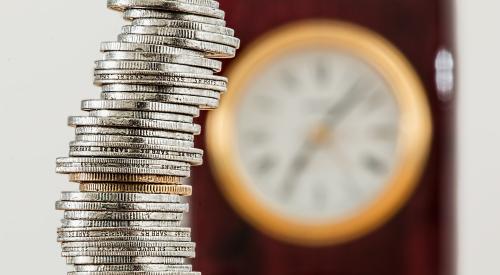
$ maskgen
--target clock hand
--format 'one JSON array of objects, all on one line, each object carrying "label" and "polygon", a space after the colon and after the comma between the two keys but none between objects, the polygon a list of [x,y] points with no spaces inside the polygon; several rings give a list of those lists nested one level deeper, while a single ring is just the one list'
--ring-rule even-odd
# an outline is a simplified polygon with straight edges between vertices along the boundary
[{"label": "clock hand", "polygon": [[[314,153],[319,147],[319,142],[314,142],[314,135],[309,135],[301,147],[298,153],[292,162],[290,167],[291,171],[287,175],[282,185],[282,190],[284,198],[289,198],[291,194],[296,188],[298,181],[298,176],[303,173],[303,172],[309,163]],[[340,123],[342,118],[346,117],[349,112],[358,101],[357,100],[361,94],[362,90],[356,88],[361,81],[359,78],[343,96],[340,101],[335,102],[333,106],[329,108],[326,114],[322,120],[327,122],[327,129],[334,128],[334,127],[330,121],[333,118],[337,118],[336,125]]]}]

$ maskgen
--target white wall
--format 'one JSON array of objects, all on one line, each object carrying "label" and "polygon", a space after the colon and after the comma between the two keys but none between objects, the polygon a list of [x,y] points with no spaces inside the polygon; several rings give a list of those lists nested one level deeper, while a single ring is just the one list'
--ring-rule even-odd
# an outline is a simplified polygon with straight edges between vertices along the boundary
[{"label": "white wall", "polygon": [[460,139],[459,146],[460,158],[458,170],[459,186],[458,208],[459,212],[459,256],[458,260],[460,275],[489,275],[500,274],[500,161],[498,157],[500,153],[500,69],[498,65],[500,61],[500,0],[458,0],[458,42],[460,53],[460,97],[458,126]]},{"label": "white wall", "polygon": [[[67,183],[66,177],[54,174],[54,157],[67,155],[67,145],[74,132],[65,126],[67,116],[78,111],[80,99],[98,96],[98,90],[91,85],[93,62],[98,56],[98,41],[115,39],[121,23],[119,15],[105,9],[105,1],[87,1],[79,2],[63,0],[40,1],[34,0],[10,1],[8,5],[3,5],[0,20],[0,95],[0,172],[2,176],[0,194],[0,258],[1,274],[62,274],[66,269],[63,261],[58,255],[60,250],[55,240],[55,231],[61,215],[54,210],[53,204],[62,189],[76,189],[76,186]],[[491,275],[500,274],[500,190],[500,162],[497,157],[500,152],[500,123],[494,123],[500,115],[500,92],[497,87],[500,79],[500,70],[497,65],[500,61],[500,0],[458,0],[458,41],[460,53],[460,79],[461,95],[459,125],[460,146],[459,183],[459,265],[460,275]]]}]

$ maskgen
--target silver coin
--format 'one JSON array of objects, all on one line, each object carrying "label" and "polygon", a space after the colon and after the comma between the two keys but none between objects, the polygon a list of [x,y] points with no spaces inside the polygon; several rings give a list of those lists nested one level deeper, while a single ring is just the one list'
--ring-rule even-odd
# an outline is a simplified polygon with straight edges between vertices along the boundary
[{"label": "silver coin", "polygon": [[118,37],[119,42],[130,43],[148,44],[161,45],[165,45],[182,48],[198,51],[204,52],[207,57],[216,58],[231,58],[235,56],[237,48],[226,45],[205,41],[176,37],[172,37],[153,35],[129,34],[120,34]]},{"label": "silver coin", "polygon": [[[123,241],[106,241],[102,242],[80,242],[62,243],[61,246],[64,251],[70,251],[73,249],[97,249],[101,248],[124,249],[130,251],[136,251],[140,248],[151,248],[153,249],[148,251],[194,251],[195,246],[195,242],[145,242]],[[153,250],[156,248],[161,248],[161,250]]]},{"label": "silver coin", "polygon": [[162,236],[164,237],[159,236],[153,237],[133,236],[99,237],[69,237],[67,233],[60,233],[57,238],[57,242],[87,242],[94,241],[98,242],[105,241],[139,241],[143,242],[152,241],[165,241],[182,242],[186,242],[191,241],[191,237],[178,237]]},{"label": "silver coin", "polygon": [[78,242],[101,241],[110,241],[114,240],[119,241],[174,241],[176,242],[191,241],[191,236],[189,228],[147,228],[120,227],[116,228],[58,228],[58,242]]},{"label": "silver coin", "polygon": [[102,92],[101,98],[105,100],[130,100],[153,101],[167,103],[184,104],[189,105],[198,106],[203,109],[210,108],[217,108],[219,105],[219,100],[211,98],[185,95],[175,95],[159,93],[143,93],[121,92]]},{"label": "silver coin", "polygon": [[181,226],[182,221],[124,221],[126,220],[118,221],[113,221],[91,220],[73,220],[63,219],[61,221],[63,228],[79,228],[83,227],[98,228],[106,228],[125,227],[129,227],[133,228],[140,227],[147,229],[147,228],[168,227],[177,227]]},{"label": "silver coin", "polygon": [[201,23],[210,25],[221,26],[223,27],[226,26],[226,21],[224,20],[209,17],[183,13],[163,11],[144,9],[131,8],[124,12],[124,18],[131,20],[135,19],[148,18],[168,19]]},{"label": "silver coin", "polygon": [[161,145],[190,148],[194,147],[194,142],[190,141],[180,140],[176,139],[156,138],[143,137],[133,136],[109,135],[76,135],[74,140],[80,142],[84,142],[115,143],[136,143],[157,145]]},{"label": "silver coin", "polygon": [[127,193],[98,193],[76,192],[61,192],[61,201],[75,201],[98,202],[112,202],[151,203],[180,203],[182,200],[181,196],[176,195],[162,194],[149,194]]},{"label": "silver coin", "polygon": [[121,265],[76,265],[74,270],[82,272],[87,271],[87,272],[91,271],[95,272],[110,271],[151,271],[155,272],[160,271],[192,271],[192,265],[172,265],[150,264],[125,264]]},{"label": "silver coin", "polygon": [[83,126],[81,127],[75,127],[75,135],[100,135],[133,136],[137,142],[142,143],[154,143],[158,140],[155,139],[174,139],[183,140],[191,142],[194,141],[194,136],[190,134],[169,131],[153,130],[148,129],[128,128],[104,127]]},{"label": "silver coin", "polygon": [[[201,275],[201,273],[199,272],[176,271],[163,271],[159,272],[147,271],[135,271],[133,272],[126,272],[125,274],[129,275]],[[68,272],[68,275],[125,275],[121,272],[114,272],[108,271],[110,272]]]},{"label": "silver coin", "polygon": [[188,177],[190,174],[190,167],[188,163],[177,162],[161,160],[117,158],[96,158],[58,158],[56,164],[56,171],[63,174],[70,173],[113,173],[136,174],[144,174],[163,175],[184,177]]},{"label": "silver coin", "polygon": [[173,104],[165,103],[142,101],[130,100],[83,100],[81,106],[82,110],[88,111],[97,110],[116,110],[139,111],[164,112],[170,113],[190,115],[195,117],[199,116],[200,110],[196,107],[177,104]]},{"label": "silver coin", "polygon": [[194,30],[179,28],[156,26],[128,25],[122,27],[122,33],[125,34],[151,35],[160,36],[181,38],[188,39],[205,41],[229,46],[238,49],[240,46],[240,40],[233,36],[225,35],[213,32]]},{"label": "silver coin", "polygon": [[225,92],[227,89],[227,79],[223,77],[208,75],[180,73],[172,73],[157,71],[144,71],[122,70],[94,70],[94,83],[99,86],[113,84],[142,84],[162,86],[168,86],[204,89]]},{"label": "silver coin", "polygon": [[175,113],[155,112],[133,111],[111,110],[92,110],[89,112],[89,116],[96,117],[124,117],[142,119],[147,119],[160,120],[180,122],[193,123],[193,116],[176,114]]},{"label": "silver coin", "polygon": [[99,157],[122,158],[134,158],[175,161],[182,162],[187,162],[193,165],[201,165],[203,161],[203,150],[195,148],[178,147],[170,146],[133,143],[113,143],[91,142],[70,142],[70,157]]},{"label": "silver coin", "polygon": [[141,43],[132,43],[116,42],[105,42],[101,43],[101,51],[104,52],[116,51],[135,52],[144,52],[149,53],[164,54],[183,55],[188,56],[203,57],[203,53],[199,51],[167,46],[163,45],[145,44]]},{"label": "silver coin", "polygon": [[112,84],[102,86],[102,92],[106,93],[115,92],[123,92],[146,93],[173,94],[187,95],[220,99],[221,93],[217,91],[202,89],[186,88],[165,86],[143,85]]},{"label": "silver coin", "polygon": [[109,51],[104,53],[103,60],[123,60],[144,61],[166,63],[171,63],[176,64],[193,66],[197,67],[208,68],[215,72],[220,72],[221,70],[222,63],[219,61],[206,58],[186,55],[159,54],[155,53],[145,52],[114,51]]},{"label": "silver coin", "polygon": [[67,257],[65,261],[69,264],[81,265],[96,264],[107,264],[105,265],[112,264],[185,264],[185,258],[181,257],[131,257],[109,256],[97,257],[81,256],[79,257]]},{"label": "silver coin", "polygon": [[224,19],[225,15],[224,11],[217,8],[191,3],[198,3],[199,0],[108,0],[108,7],[112,9],[120,11],[124,11],[131,8],[144,8],[160,10],[166,10],[171,11],[182,12],[216,18],[220,19]]},{"label": "silver coin", "polygon": [[154,71],[162,71],[176,73],[181,73],[202,74],[213,75],[213,70],[204,68],[177,64],[146,61],[115,60],[97,60],[95,70],[131,70]]},{"label": "silver coin", "polygon": [[145,119],[128,118],[112,117],[85,117],[73,116],[68,118],[68,125],[76,127],[79,126],[90,126],[113,127],[138,128],[162,130],[175,131],[193,134],[194,135],[200,134],[201,130],[201,126],[196,124],[188,123],[176,122],[159,120]]},{"label": "silver coin", "polygon": [[180,20],[165,19],[153,18],[140,18],[132,20],[132,25],[139,26],[150,26],[165,27],[179,29],[186,29],[190,30],[210,32],[228,36],[234,36],[234,30],[226,27],[203,23],[190,21]]},{"label": "silver coin", "polygon": [[56,204],[56,210],[81,211],[127,211],[132,212],[136,211],[169,212],[188,212],[189,209],[188,204],[174,203],[143,203],[109,202],[93,202],[58,201]]},{"label": "silver coin", "polygon": [[105,211],[64,211],[64,219],[73,220],[90,220],[129,221],[148,221],[152,220],[159,221],[180,221],[183,217],[183,213],[154,212],[127,212]]},{"label": "silver coin", "polygon": [[61,252],[61,256],[64,257],[90,256],[119,256],[142,257],[176,257],[195,258],[195,252],[191,251],[114,251],[110,249],[106,250],[94,251],[93,250],[79,251]]}]

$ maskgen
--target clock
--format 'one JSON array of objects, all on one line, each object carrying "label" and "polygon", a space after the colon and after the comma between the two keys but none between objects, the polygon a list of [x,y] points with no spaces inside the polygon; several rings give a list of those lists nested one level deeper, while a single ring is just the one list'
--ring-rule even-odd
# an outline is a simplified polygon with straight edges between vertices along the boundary
[{"label": "clock", "polygon": [[377,34],[358,25],[329,20],[304,20],[279,28],[253,43],[232,66],[228,73],[230,86],[219,110],[210,115],[207,124],[207,146],[209,159],[220,189],[233,208],[246,220],[261,232],[281,241],[303,246],[327,246],[353,240],[371,232],[387,222],[408,200],[421,176],[423,166],[428,156],[432,128],[429,108],[422,82],[404,55],[389,42]]}]

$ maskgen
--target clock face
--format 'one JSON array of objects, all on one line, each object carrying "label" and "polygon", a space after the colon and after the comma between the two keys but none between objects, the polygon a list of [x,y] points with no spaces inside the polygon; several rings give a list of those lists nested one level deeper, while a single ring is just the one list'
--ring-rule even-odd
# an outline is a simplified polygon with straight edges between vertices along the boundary
[{"label": "clock face", "polygon": [[241,92],[244,94],[237,109],[235,141],[241,167],[253,193],[273,210],[288,218],[303,221],[320,222],[341,219],[365,207],[383,192],[393,173],[397,157],[398,137],[400,114],[394,94],[384,79],[376,70],[359,58],[335,48],[319,48],[312,45],[279,56],[255,75]]},{"label": "clock face", "polygon": [[360,27],[336,22],[319,21],[297,23],[274,32],[248,48],[247,53],[238,59],[229,74],[230,88],[220,108],[210,115],[207,125],[207,140],[209,157],[219,185],[223,193],[238,213],[262,232],[280,240],[302,245],[321,246],[352,240],[369,233],[385,223],[400,209],[411,195],[419,179],[427,154],[431,137],[430,113],[421,82],[409,63],[400,52],[380,36]]}]

